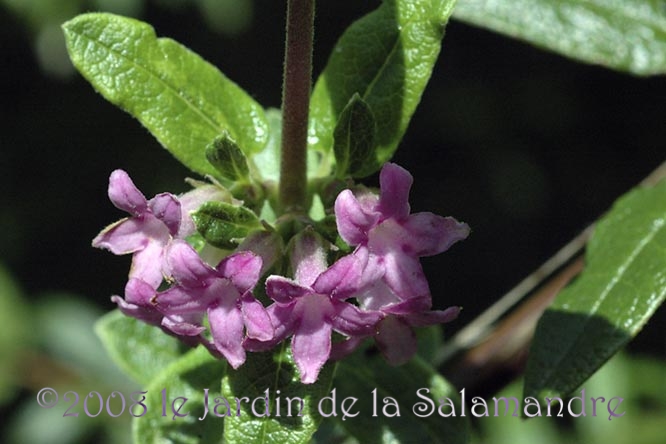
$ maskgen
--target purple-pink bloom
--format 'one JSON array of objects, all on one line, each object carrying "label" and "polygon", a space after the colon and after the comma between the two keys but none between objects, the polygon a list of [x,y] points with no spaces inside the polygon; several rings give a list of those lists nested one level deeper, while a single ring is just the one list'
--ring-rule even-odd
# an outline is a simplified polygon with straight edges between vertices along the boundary
[{"label": "purple-pink bloom", "polygon": [[[344,190],[337,198],[335,204],[336,222],[340,236],[351,246],[357,246],[353,255],[368,258],[363,274],[363,283],[356,297],[362,309],[382,312],[384,317],[378,325],[375,340],[389,363],[397,365],[406,362],[416,351],[416,340],[412,327],[430,325],[453,320],[459,313],[459,307],[452,307],[443,311],[431,311],[432,301],[428,284],[418,258],[441,253],[469,234],[469,226],[450,217],[443,217],[427,212],[411,214],[408,199],[413,179],[409,172],[395,164],[386,163],[380,173],[380,194],[365,192],[355,196],[351,190]],[[357,337],[339,345],[336,355],[341,355],[352,350],[361,340]]]},{"label": "purple-pink bloom", "polygon": [[[152,286],[140,279],[134,278],[130,278],[125,287],[125,295],[124,299],[119,296],[112,296],[111,300],[118,305],[119,310],[127,316],[133,317],[148,324],[160,327],[166,333],[176,337],[189,346],[195,346],[201,343],[210,348],[207,341],[202,334],[204,328],[197,324],[197,317],[187,316],[176,316],[166,317],[164,314],[157,310],[155,301],[156,291]],[[175,331],[168,326],[177,324],[180,328]]]},{"label": "purple-pink bloom", "polygon": [[291,344],[292,353],[300,373],[301,382],[309,384],[315,382],[322,367],[330,357],[332,341],[331,336],[333,331],[349,336],[367,336],[375,333],[375,324],[382,318],[381,313],[361,310],[356,306],[345,301],[357,290],[364,264],[357,256],[349,255],[342,258],[327,268],[325,253],[321,241],[315,233],[305,232],[295,237],[293,251],[291,256],[294,280],[274,275],[268,277],[266,283],[266,292],[275,302],[267,309],[275,328],[275,336],[270,342],[246,341],[246,348],[253,350],[265,350],[288,337],[293,336]]},{"label": "purple-pink bloom", "polygon": [[410,214],[409,193],[413,180],[409,172],[395,164],[386,163],[380,172],[380,195],[367,192],[355,196],[350,189],[342,191],[335,201],[335,212],[338,231],[344,241],[360,250],[367,250],[368,264],[364,273],[366,284],[373,285],[380,278],[387,287],[381,291],[373,292],[358,299],[365,308],[376,309],[415,298],[430,298],[430,291],[418,257],[430,256],[446,251],[452,244],[467,237],[469,233],[469,227],[451,217],[442,217],[429,212]]},{"label": "purple-pink bloom", "polygon": [[270,318],[262,304],[253,297],[252,291],[259,278],[262,262],[260,257],[248,251],[238,252],[226,257],[214,268],[203,262],[195,250],[183,240],[175,240],[168,246],[167,261],[169,273],[175,282],[173,287],[157,295],[156,299],[157,309],[164,314],[166,320],[174,320],[163,324],[176,334],[187,335],[193,322],[180,323],[179,318],[198,319],[193,324],[201,326],[204,314],[207,314],[214,346],[227,360],[234,369],[244,363],[246,356],[242,343],[245,336],[258,340],[267,341],[273,338],[274,333]]},{"label": "purple-pink bloom", "polygon": [[129,213],[131,217],[123,219],[107,227],[93,240],[92,245],[96,247],[106,249],[117,255],[121,255],[133,253],[132,264],[129,277],[140,279],[155,289],[159,286],[163,279],[164,271],[164,249],[171,239],[178,233],[181,221],[181,209],[180,204],[176,197],[168,193],[159,194],[149,200],[138,190],[126,172],[122,170],[114,170],[110,176],[108,190],[109,198],[116,207]]}]

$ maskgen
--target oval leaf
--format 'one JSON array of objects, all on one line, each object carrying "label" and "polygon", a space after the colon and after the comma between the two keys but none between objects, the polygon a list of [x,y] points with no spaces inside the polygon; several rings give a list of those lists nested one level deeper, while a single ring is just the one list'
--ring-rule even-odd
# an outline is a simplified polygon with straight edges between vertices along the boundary
[{"label": "oval leaf", "polygon": [[609,213],[600,220],[588,245],[586,256],[586,267],[581,275],[558,295],[553,303],[538,322],[528,362],[525,384],[525,396],[533,396],[542,399],[546,395],[567,395],[578,387],[634,336],[638,333],[666,296],[666,182],[651,189],[637,189],[620,198]]},{"label": "oval leaf", "polygon": [[170,39],[156,37],[153,27],[143,22],[106,13],[82,14],[63,25],[68,49],[72,62],[85,78],[108,100],[134,116],[157,138],[159,142],[187,167],[200,174],[215,174],[215,170],[208,162],[204,154],[205,147],[216,137],[226,130],[247,153],[260,151],[267,142],[267,125],[263,109],[237,85],[224,76],[219,70],[185,47]]},{"label": "oval leaf", "polygon": [[158,373],[183,354],[185,346],[175,338],[166,334],[160,329],[124,315],[118,310],[114,310],[98,320],[95,326],[95,330],[111,358],[127,375],[140,384],[146,384],[153,380]]},{"label": "oval leaf", "polygon": [[233,139],[232,139],[227,132],[218,137],[210,144],[206,148],[205,154],[207,159],[220,174],[224,178],[233,181],[240,180],[246,182],[249,176],[249,171],[246,157]]},{"label": "oval leaf", "polygon": [[[420,442],[458,444],[467,443],[469,438],[469,423],[462,409],[459,396],[454,387],[421,358],[416,357],[400,367],[390,367],[379,355],[370,356],[357,352],[352,356],[339,362],[334,382],[338,404],[346,397],[353,397],[358,399],[353,411],[360,413],[355,417],[348,417],[340,424],[361,443],[399,442],[403,443]],[[437,410],[441,401],[448,398],[455,407],[455,414],[450,417],[440,416]],[[442,414],[453,413],[448,402],[444,401]],[[397,404],[400,416],[391,416],[397,411],[391,404]],[[342,420],[339,410],[337,419]],[[368,427],[369,422],[377,426]]]},{"label": "oval leaf", "polygon": [[376,124],[371,109],[359,95],[355,94],[340,115],[334,131],[334,152],[336,160],[336,175],[341,178],[349,176],[356,178],[362,178],[374,172]]},{"label": "oval leaf", "polygon": [[255,213],[244,207],[221,202],[207,202],[191,215],[198,230],[207,242],[216,247],[221,248],[235,248],[251,231],[262,228],[261,223]]},{"label": "oval leaf", "polygon": [[226,361],[214,359],[205,347],[199,347],[184,355],[152,379],[145,389],[144,409],[140,406],[134,406],[132,412],[136,416],[133,421],[133,434],[135,443],[155,443],[216,444],[222,442],[224,423],[222,419],[214,414],[215,401],[220,398],[220,381],[226,370]]},{"label": "oval leaf", "polygon": [[226,442],[233,443],[262,444],[302,444],[309,443],[321,420],[317,407],[318,401],[329,393],[332,376],[332,366],[325,366],[314,384],[302,384],[290,354],[282,352],[274,355],[270,353],[250,353],[243,367],[236,371],[229,369],[222,382],[222,392],[227,399],[244,398],[248,399],[240,404],[240,414],[226,417],[224,421],[224,430]]},{"label": "oval leaf", "polygon": [[666,9],[662,0],[470,0],[458,2],[453,17],[470,24],[486,28],[515,38],[519,38],[538,46],[584,62],[602,65],[614,69],[641,75],[661,74],[666,72]]},{"label": "oval leaf", "polygon": [[311,99],[309,137],[311,148],[329,154],[333,146],[333,130],[340,114],[356,92],[368,104],[377,122],[377,146],[375,157],[366,170],[376,171],[391,157],[404,133],[430,76],[439,53],[445,25],[452,11],[455,0],[385,0],[379,8],[352,24],[344,33],[335,46],[323,72],[317,81]]}]

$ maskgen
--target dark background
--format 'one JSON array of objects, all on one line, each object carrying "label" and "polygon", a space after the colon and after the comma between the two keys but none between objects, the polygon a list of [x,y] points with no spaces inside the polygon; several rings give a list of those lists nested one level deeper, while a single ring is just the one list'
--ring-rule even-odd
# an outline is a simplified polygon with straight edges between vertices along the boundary
[{"label": "dark background", "polygon": [[[474,230],[469,238],[442,255],[423,260],[437,307],[463,305],[463,315],[447,329],[451,334],[492,303],[611,206],[612,202],[664,161],[666,80],[662,77],[641,78],[575,62],[492,33],[453,22],[448,27],[441,54],[428,87],[394,160],[412,172],[416,180],[412,192],[412,211],[431,211],[467,222]],[[20,17],[0,8],[0,189],[4,195],[0,215],[2,260],[35,304],[43,291],[67,290],[111,311],[110,295],[122,292],[130,259],[91,248],[90,241],[102,227],[124,216],[106,198],[107,175],[115,168],[125,168],[148,197],[162,191],[183,192],[188,171],[170,156],[137,121],[104,100],[79,76],[46,75],[38,65],[33,49],[35,33]],[[254,13],[246,27],[232,35],[216,32],[203,24],[201,11],[186,3],[177,8],[164,8],[156,2],[145,2],[140,18],[154,25],[159,35],[172,37],[205,57],[267,107],[279,107],[283,45],[283,2],[256,0]],[[350,22],[374,8],[378,2],[320,1],[317,6],[315,73],[320,72],[337,37]],[[632,346],[663,356],[663,308]],[[367,181],[376,186],[376,176]]]}]

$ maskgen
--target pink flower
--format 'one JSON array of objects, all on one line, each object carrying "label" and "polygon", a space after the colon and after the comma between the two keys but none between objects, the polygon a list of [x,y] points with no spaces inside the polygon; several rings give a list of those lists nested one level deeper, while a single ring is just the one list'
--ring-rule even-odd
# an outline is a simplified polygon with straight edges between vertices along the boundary
[{"label": "pink flower", "polygon": [[123,219],[107,227],[93,240],[92,245],[96,247],[106,249],[117,255],[121,255],[133,253],[132,264],[129,277],[140,279],[156,289],[163,280],[164,270],[164,249],[169,242],[178,232],[181,221],[181,206],[176,197],[168,193],[159,194],[149,200],[138,190],[126,172],[122,170],[114,170],[110,176],[108,191],[109,198],[116,207],[129,213],[131,217]]},{"label": "pink flower", "polygon": [[275,336],[270,342],[246,341],[246,348],[254,350],[264,350],[270,348],[288,337],[293,335],[291,343],[292,353],[300,373],[301,381],[306,384],[315,382],[321,369],[329,358],[331,351],[331,337],[333,330],[348,336],[367,336],[375,333],[375,326],[382,316],[379,312],[366,312],[345,301],[355,292],[360,281],[363,266],[358,257],[351,255],[345,256],[327,269],[324,249],[318,236],[312,232],[305,232],[295,237],[293,251],[291,257],[294,270],[294,280],[279,276],[269,276],[266,282],[266,292],[275,302],[267,309],[275,327]]},{"label": "pink flower", "polygon": [[[166,333],[178,338],[184,343],[190,346],[195,346],[201,343],[207,346],[208,341],[201,335],[204,328],[197,324],[197,316],[175,316],[165,317],[164,314],[157,310],[155,301],[156,291],[151,285],[137,278],[131,278],[127,283],[125,289],[125,297],[124,299],[119,296],[112,296],[111,300],[118,305],[119,310],[127,316],[133,317],[148,324],[160,327]],[[178,325],[179,329],[172,330],[168,326]]]},{"label": "pink flower", "polygon": [[[391,364],[400,364],[409,359],[416,351],[416,342],[412,327],[447,322],[458,316],[459,308],[453,307],[443,311],[429,311],[432,306],[430,290],[419,260],[420,257],[434,255],[445,251],[454,243],[467,237],[469,233],[469,226],[450,217],[443,217],[427,212],[411,214],[408,199],[413,179],[409,172],[394,164],[386,163],[380,173],[380,195],[368,192],[354,195],[350,189],[342,191],[335,201],[335,212],[338,231],[343,240],[356,248],[353,255],[368,258],[363,273],[363,283],[356,297],[362,309],[382,312],[385,316],[378,326],[378,333],[375,338],[384,355]],[[341,353],[352,351],[359,338],[353,338],[349,344],[340,344]]]},{"label": "pink flower", "polygon": [[[173,287],[157,295],[156,299],[157,309],[165,316],[163,325],[178,335],[198,334],[191,326],[196,324],[202,329],[203,315],[207,315],[214,347],[224,356],[233,368],[239,367],[245,360],[246,356],[242,344],[245,335],[256,340],[267,341],[273,338],[273,327],[267,312],[261,303],[255,299],[251,292],[258,280],[262,264],[261,258],[250,252],[238,252],[226,257],[214,268],[204,263],[195,250],[183,240],[173,240],[168,249],[167,259],[169,272],[175,282]],[[192,322],[181,322],[183,318],[196,320]]]}]

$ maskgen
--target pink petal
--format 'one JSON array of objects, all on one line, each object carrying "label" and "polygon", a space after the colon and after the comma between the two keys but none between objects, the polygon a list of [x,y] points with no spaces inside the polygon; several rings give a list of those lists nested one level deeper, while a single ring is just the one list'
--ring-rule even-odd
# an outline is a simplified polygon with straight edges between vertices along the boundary
[{"label": "pink petal", "polygon": [[469,235],[470,231],[469,227],[466,223],[461,223],[451,217],[442,217],[429,212],[413,213],[404,224],[405,229],[410,235],[410,246],[414,255],[422,257],[438,254],[445,251],[456,242],[464,239]]},{"label": "pink petal", "polygon": [[385,271],[383,278],[388,286],[400,299],[404,300],[416,297],[430,297],[430,292],[427,280],[424,274],[419,259],[395,252],[383,256],[377,259],[382,260]]},{"label": "pink petal", "polygon": [[281,276],[271,275],[266,280],[266,294],[275,301],[281,304],[286,304],[291,303],[294,299],[304,297],[314,291],[308,287],[303,286],[292,280]]},{"label": "pink petal", "polygon": [[116,207],[125,211],[135,216],[139,216],[147,211],[147,201],[145,197],[136,187],[126,172],[119,169],[112,172],[109,179],[108,194],[109,198]]},{"label": "pink petal", "polygon": [[420,313],[429,310],[432,305],[432,299],[428,296],[423,296],[419,297],[415,297],[402,301],[384,306],[380,307],[383,313],[401,315],[409,315],[415,313]]},{"label": "pink petal", "polygon": [[152,241],[147,244],[145,248],[134,253],[132,260],[131,268],[129,273],[129,277],[143,280],[154,288],[157,288],[163,280],[164,276],[163,272],[164,266],[164,247],[160,242]]},{"label": "pink petal", "polygon": [[217,307],[208,310],[208,317],[211,333],[215,347],[219,350],[233,368],[235,369],[244,363],[246,358],[245,351],[242,345],[243,341],[243,317],[241,312],[234,303],[230,304],[221,304]]},{"label": "pink petal", "polygon": [[380,322],[377,336],[375,337],[378,347],[389,364],[396,366],[406,363],[416,353],[417,347],[416,335],[411,327],[397,317],[389,316]]},{"label": "pink petal", "polygon": [[294,272],[295,281],[304,286],[311,286],[319,275],[327,268],[326,254],[323,247],[321,238],[315,233],[311,231],[305,231],[293,238],[293,249],[291,253],[292,268]]},{"label": "pink petal", "polygon": [[178,336],[188,336],[188,337],[200,335],[206,329],[201,324],[202,320],[202,316],[189,317],[171,316],[165,316],[162,320],[162,326]]},{"label": "pink petal", "polygon": [[155,217],[165,224],[169,231],[170,235],[174,236],[178,233],[181,217],[181,209],[179,201],[171,194],[167,193],[163,193],[156,196],[148,202],[148,206]]},{"label": "pink petal", "polygon": [[217,296],[211,291],[207,291],[203,288],[187,288],[177,285],[157,295],[156,300],[158,310],[167,315],[175,314],[182,315],[205,312],[212,302],[216,300]]},{"label": "pink petal", "polygon": [[371,285],[366,286],[363,291],[357,294],[356,297],[361,307],[367,310],[380,310],[387,306],[390,306],[402,302],[397,296],[387,285],[382,279],[374,281]]},{"label": "pink petal", "polygon": [[125,287],[125,300],[130,303],[138,305],[149,306],[153,306],[152,300],[156,294],[156,289],[157,288],[140,279],[133,278],[129,279]]},{"label": "pink petal", "polygon": [[332,317],[331,322],[333,329],[343,334],[350,336],[366,336],[375,334],[377,324],[383,317],[382,313],[374,311],[369,311],[361,310],[357,307],[349,303],[335,300],[332,303],[336,314]]},{"label": "pink petal", "polygon": [[180,284],[189,288],[194,288],[203,286],[207,281],[218,277],[216,270],[204,263],[195,250],[186,242],[182,240],[175,240],[170,243],[166,254],[167,272]]},{"label": "pink petal", "polygon": [[135,318],[149,324],[159,326],[163,316],[156,309],[131,303],[118,296],[112,296],[111,301],[117,304],[119,310],[127,316]]},{"label": "pink petal", "polygon": [[92,245],[97,248],[106,249],[117,255],[129,254],[144,248],[149,241],[148,237],[141,231],[144,224],[144,220],[133,218],[125,218],[107,227],[98,234],[92,242]]},{"label": "pink petal", "polygon": [[399,221],[406,219],[410,213],[409,194],[413,181],[412,175],[405,169],[393,163],[386,163],[382,168],[380,175],[380,196],[378,209],[382,214],[383,218],[394,218]]},{"label": "pink petal", "polygon": [[250,292],[246,292],[241,298],[241,309],[244,319],[247,336],[262,341],[268,341],[272,339],[274,335],[274,329],[272,325],[271,320],[265,308]]},{"label": "pink petal", "polygon": [[293,334],[296,323],[293,314],[294,303],[288,306],[285,306],[275,303],[267,307],[266,311],[269,316],[272,325],[274,329],[274,335],[272,339],[268,341],[261,341],[251,338],[246,338],[243,344],[246,350],[255,351],[264,351],[269,350],[277,344]]},{"label": "pink petal", "polygon": [[368,231],[376,225],[379,220],[379,214],[363,205],[359,201],[354,195],[351,190],[344,190],[337,196],[334,207],[338,232],[343,240],[349,245],[354,246],[366,241]]},{"label": "pink petal", "polygon": [[314,295],[299,301],[301,311],[300,321],[292,339],[292,351],[294,359],[299,369],[301,382],[307,384],[315,382],[321,369],[330,356],[332,327],[326,322],[327,315],[333,314],[328,298],[318,295]]},{"label": "pink petal", "polygon": [[253,289],[259,279],[262,263],[262,258],[248,251],[241,251],[227,257],[221,261],[217,268],[221,275],[230,279],[237,288],[241,294]]},{"label": "pink petal", "polygon": [[[318,276],[313,285],[313,289],[320,294],[330,295],[332,298],[345,299],[358,290],[362,284],[361,280],[365,264],[363,261],[364,255],[359,256],[351,254],[341,258],[330,267]],[[365,258],[367,262],[367,254]]]}]

